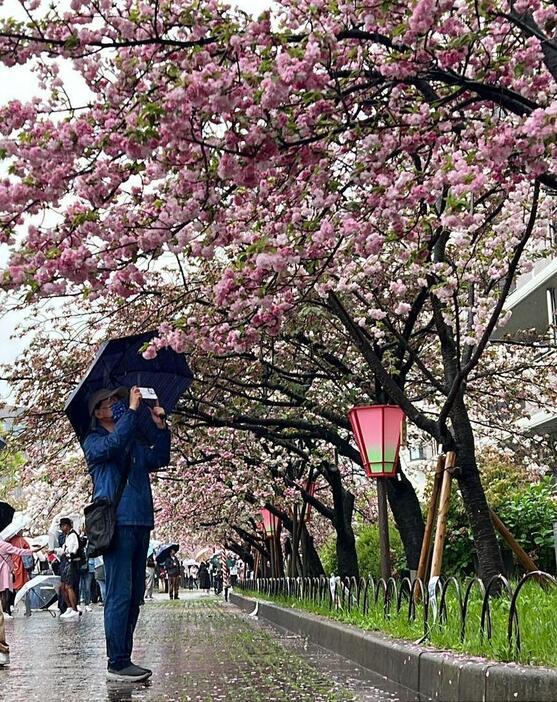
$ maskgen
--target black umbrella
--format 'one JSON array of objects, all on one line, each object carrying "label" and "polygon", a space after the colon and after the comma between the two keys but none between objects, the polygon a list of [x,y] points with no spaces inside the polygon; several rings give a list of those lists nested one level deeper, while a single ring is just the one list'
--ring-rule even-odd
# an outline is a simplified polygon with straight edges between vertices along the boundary
[{"label": "black umbrella", "polygon": [[157,550],[155,558],[158,563],[162,565],[167,558],[170,554],[170,550],[179,551],[179,544],[175,543],[167,543],[169,544],[164,544],[160,546]]},{"label": "black umbrella", "polygon": [[15,513],[15,509],[9,504],[5,502],[0,502],[0,532],[5,528],[12,523],[13,517]]},{"label": "black umbrella", "polygon": [[[68,398],[64,410],[81,442],[90,427],[91,421],[88,411],[88,398],[94,392],[103,388],[131,387],[136,386],[154,388],[160,403],[168,415],[173,411],[180,397],[191,384],[193,376],[184,355],[169,349],[160,350],[156,358],[148,360],[142,357],[141,350],[156,334],[155,330],[141,334],[110,340],[103,343],[81,382]],[[144,407],[143,420],[152,423],[148,412]]]}]

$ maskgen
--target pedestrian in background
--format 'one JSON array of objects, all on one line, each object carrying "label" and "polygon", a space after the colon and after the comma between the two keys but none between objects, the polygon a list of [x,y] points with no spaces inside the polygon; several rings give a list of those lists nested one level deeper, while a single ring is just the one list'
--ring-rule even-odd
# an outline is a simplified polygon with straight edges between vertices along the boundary
[{"label": "pedestrian in background", "polygon": [[233,588],[237,585],[238,579],[238,563],[237,559],[233,558],[229,563],[230,586]]},{"label": "pedestrian in background", "polygon": [[171,549],[168,557],[164,563],[164,568],[166,572],[168,580],[168,590],[170,599],[179,599],[178,592],[179,592],[180,570],[180,563],[175,550]]},{"label": "pedestrian in background", "polygon": [[160,592],[168,593],[168,581],[166,572],[163,566],[159,565],[158,571],[159,591]]},{"label": "pedestrian in background", "polygon": [[79,586],[80,576],[80,565],[85,556],[78,534],[73,528],[73,523],[71,519],[65,517],[60,519],[59,526],[65,537],[63,545],[54,550],[60,559],[61,590],[67,609],[59,617],[65,621],[78,620],[81,614],[78,609]]},{"label": "pedestrian in background", "polygon": [[189,569],[189,589],[198,589],[198,565],[192,564]]},{"label": "pedestrian in background", "polygon": [[139,682],[151,676],[153,671],[132,663],[133,638],[145,589],[145,570],[151,530],[154,526],[153,501],[149,473],[168,465],[170,458],[170,433],[166,426],[164,409],[159,406],[147,407],[153,423],[151,429],[143,427],[140,434],[138,426],[138,412],[142,399],[139,387],[132,387],[129,392],[124,388],[106,388],[92,394],[87,401],[92,426],[82,445],[94,486],[93,499],[107,498],[113,502],[121,485],[122,490],[116,513],[116,525],[111,545],[103,555],[106,578],[106,594],[104,617],[108,659],[107,678],[111,680]]},{"label": "pedestrian in background", "polygon": [[106,579],[104,562],[102,556],[99,556],[93,559],[94,565],[94,576],[99,588],[100,592],[100,600],[99,605],[104,607],[106,598]]},{"label": "pedestrian in background", "polygon": [[217,596],[222,592],[223,586],[223,572],[221,567],[218,567],[215,572],[213,579],[214,591]]},{"label": "pedestrian in background", "polygon": [[88,551],[89,553],[88,545],[85,545],[85,557],[83,561],[80,565],[80,582],[79,587],[80,597],[80,601],[87,612],[92,612],[92,607],[91,606],[95,576],[95,559],[88,556]]},{"label": "pedestrian in background", "polygon": [[209,572],[206,564],[203,560],[199,567],[198,573],[199,589],[206,590],[207,594],[209,593],[211,586],[211,581]]},{"label": "pedestrian in background", "polygon": [[222,565],[222,583],[224,595],[225,602],[228,602],[230,586],[230,573],[227,559],[225,554],[223,552]]},{"label": "pedestrian in background", "polygon": [[[34,554],[31,548],[19,548],[0,538],[0,603],[3,614],[3,618],[12,619],[11,614],[9,612],[10,603],[12,598],[12,593],[14,589],[13,572],[13,557],[20,557]],[[35,550],[39,550],[38,546]]]},{"label": "pedestrian in background", "polygon": [[[25,584],[30,578],[30,573],[33,569],[34,565],[34,559],[32,554],[22,556],[12,555],[13,588],[10,593],[9,604],[9,612],[11,613],[13,608],[17,592],[22,589]],[[16,535],[8,540],[14,546],[21,549],[29,549],[30,545],[23,536],[23,532],[21,529]],[[31,616],[30,596],[27,593],[24,600],[25,606],[25,616]]]},{"label": "pedestrian in background", "polygon": [[154,555],[152,552],[147,559],[146,565],[145,576],[145,587],[144,600],[153,600],[153,593],[155,577],[155,571],[156,565]]}]

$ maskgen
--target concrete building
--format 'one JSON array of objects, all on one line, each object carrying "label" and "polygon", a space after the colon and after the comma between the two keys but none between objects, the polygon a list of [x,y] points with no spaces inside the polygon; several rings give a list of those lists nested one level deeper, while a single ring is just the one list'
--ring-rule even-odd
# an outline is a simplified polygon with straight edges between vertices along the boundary
[{"label": "concrete building", "polygon": [[[532,331],[532,338],[541,339],[546,338],[554,345],[557,341],[557,258],[546,258],[537,262],[530,273],[517,277],[513,292],[509,295],[504,309],[513,313],[505,325],[497,328],[493,335],[495,339],[510,335],[517,335]],[[517,423],[520,429],[540,434],[557,434],[557,409],[555,412],[541,411],[533,411],[529,420],[521,420]]]}]

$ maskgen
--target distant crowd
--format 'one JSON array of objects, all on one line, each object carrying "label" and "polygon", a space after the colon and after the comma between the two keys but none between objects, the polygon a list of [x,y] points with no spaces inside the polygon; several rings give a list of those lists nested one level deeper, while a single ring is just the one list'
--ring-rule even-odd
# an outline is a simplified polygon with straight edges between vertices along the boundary
[{"label": "distant crowd", "polygon": [[[11,618],[17,593],[36,575],[60,575],[61,583],[58,590],[53,586],[48,597],[49,588],[43,585],[40,597],[32,588],[23,598],[26,616],[30,616],[32,609],[48,608],[59,613],[63,620],[79,618],[83,613],[92,611],[92,605],[103,606],[106,598],[106,578],[103,557],[90,557],[86,535],[77,533],[70,518],[62,518],[57,527],[48,534],[48,544],[41,546],[28,541],[21,530],[7,541],[0,540],[0,602],[6,618]],[[179,560],[176,549],[170,549],[164,560],[157,559],[153,548],[146,561],[144,602],[152,599],[155,591],[168,594],[170,599],[179,599],[179,588],[224,594],[227,600],[229,588],[236,585],[243,562],[232,556],[223,557],[220,553],[198,563],[193,558]]]}]

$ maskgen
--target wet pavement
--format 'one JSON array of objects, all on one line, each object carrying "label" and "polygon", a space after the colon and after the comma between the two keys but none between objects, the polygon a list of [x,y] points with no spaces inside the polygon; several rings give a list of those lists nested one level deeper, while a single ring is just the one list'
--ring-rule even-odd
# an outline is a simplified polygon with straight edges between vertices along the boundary
[{"label": "wet pavement", "polygon": [[136,633],[134,662],[154,669],[153,677],[145,684],[124,684],[105,681],[106,664],[102,608],[95,606],[92,613],[84,613],[79,622],[64,622],[46,612],[34,612],[30,620],[19,614],[11,621],[5,622],[11,650],[11,666],[0,669],[0,701],[5,702],[98,702],[150,701],[275,702],[342,702],[352,700],[371,702],[414,702],[415,697],[354,664],[298,637],[251,618],[232,605],[224,603],[219,599],[196,593],[182,593],[180,601],[170,601],[160,596],[143,607]]}]

